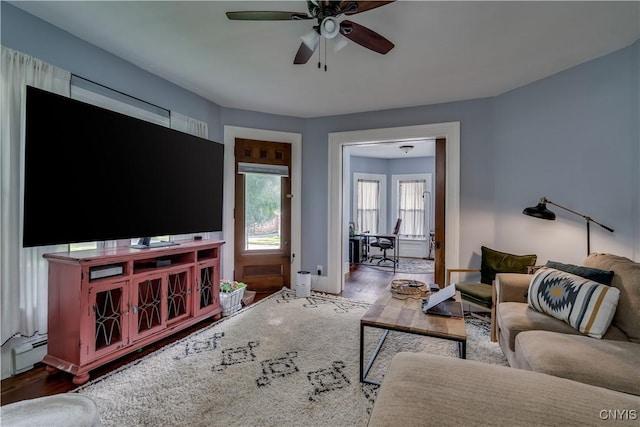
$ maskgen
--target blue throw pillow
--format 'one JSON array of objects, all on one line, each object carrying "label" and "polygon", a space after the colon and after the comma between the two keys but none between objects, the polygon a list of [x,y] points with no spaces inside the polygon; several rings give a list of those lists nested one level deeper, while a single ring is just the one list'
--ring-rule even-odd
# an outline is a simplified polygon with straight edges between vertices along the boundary
[{"label": "blue throw pillow", "polygon": [[561,263],[553,261],[548,261],[546,264],[547,267],[573,274],[587,279],[599,283],[609,286],[611,283],[614,273],[613,271],[610,271],[593,268]]}]

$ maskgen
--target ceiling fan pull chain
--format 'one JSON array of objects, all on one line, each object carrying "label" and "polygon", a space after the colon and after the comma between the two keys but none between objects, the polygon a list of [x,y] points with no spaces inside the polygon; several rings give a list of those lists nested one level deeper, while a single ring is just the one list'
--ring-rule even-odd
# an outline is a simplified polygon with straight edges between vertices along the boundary
[{"label": "ceiling fan pull chain", "polygon": [[328,41],[326,40],[325,39],[324,48],[324,70],[326,73],[327,69],[327,45]]},{"label": "ceiling fan pull chain", "polygon": [[321,36],[318,42],[319,44],[318,53],[318,69],[321,69],[321,52],[322,38]]}]

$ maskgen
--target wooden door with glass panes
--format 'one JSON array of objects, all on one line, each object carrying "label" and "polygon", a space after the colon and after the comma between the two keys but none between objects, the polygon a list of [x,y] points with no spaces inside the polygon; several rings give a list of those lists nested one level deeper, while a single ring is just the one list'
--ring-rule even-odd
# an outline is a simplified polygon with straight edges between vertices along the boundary
[{"label": "wooden door with glass panes", "polygon": [[235,181],[234,248],[234,279],[246,283],[248,289],[260,292],[274,291],[290,285],[290,276],[291,252],[290,245],[291,183],[290,179],[291,163],[291,145],[287,143],[241,139],[235,139],[236,177]]},{"label": "wooden door with glass panes", "polygon": [[166,287],[166,273],[160,273],[158,274],[151,274],[139,279],[134,279],[130,297],[131,305],[131,328],[130,332],[131,340],[134,341],[164,329],[166,325],[167,313],[167,304],[165,303]]},{"label": "wooden door with glass panes", "polygon": [[129,344],[129,293],[128,280],[118,282],[106,282],[101,284],[93,285],[88,288],[88,307],[87,314],[90,320],[85,324],[91,326],[86,328],[85,333],[81,339],[81,357],[89,361],[117,350]]}]

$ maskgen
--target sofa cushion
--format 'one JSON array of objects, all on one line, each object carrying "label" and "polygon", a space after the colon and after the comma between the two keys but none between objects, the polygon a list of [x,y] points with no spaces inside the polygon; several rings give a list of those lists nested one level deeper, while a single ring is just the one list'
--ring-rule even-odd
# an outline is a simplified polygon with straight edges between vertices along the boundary
[{"label": "sofa cushion", "polygon": [[614,274],[613,270],[603,270],[595,268],[574,265],[572,264],[566,264],[554,261],[548,261],[544,266],[551,268],[574,274],[601,284],[610,285]]},{"label": "sofa cushion", "polygon": [[640,343],[640,264],[624,257],[608,254],[590,254],[584,262],[585,266],[614,271],[614,276],[610,285],[620,290],[620,296],[617,310],[614,316],[612,323],[619,327],[627,336],[630,341]]},{"label": "sofa cushion", "polygon": [[481,282],[492,286],[496,273],[527,273],[527,267],[535,265],[537,259],[537,255],[516,255],[498,251],[482,246],[481,249]]},{"label": "sofa cushion", "polygon": [[584,334],[596,338],[601,338],[606,332],[615,313],[620,293],[617,288],[604,285],[573,274],[547,267],[543,267],[536,272],[531,281],[528,294],[528,305],[536,310],[550,315],[566,322]]},{"label": "sofa cushion", "polygon": [[508,340],[508,346],[511,351],[515,351],[515,340],[517,335],[523,331],[536,330],[546,330],[569,334],[579,334],[581,333],[568,324],[531,308],[525,303],[510,302],[500,303],[497,312],[499,326]]},{"label": "sofa cushion", "polygon": [[522,368],[532,370],[626,393],[640,395],[640,370],[638,366],[640,359],[640,344],[627,341],[600,340],[580,335],[571,335],[545,331],[526,331],[517,335],[515,343],[518,366]]},{"label": "sofa cushion", "polygon": [[[540,312],[534,310],[525,303],[511,302],[503,302],[498,305],[496,313],[501,334],[508,339],[508,346],[511,351],[515,351],[515,341],[516,337],[520,332],[534,330],[552,331],[562,333],[576,335],[580,335],[579,331],[562,321]],[[602,339],[628,341],[627,336],[619,329],[612,324]]]},{"label": "sofa cushion", "polygon": [[626,419],[606,422],[598,416],[603,409],[626,409],[635,413],[640,410],[640,403],[636,396],[626,394],[540,373],[455,358],[418,353],[398,353],[393,358],[377,394],[368,425],[369,427],[456,426],[505,426],[542,425],[594,426],[606,424],[618,426],[627,425],[637,427],[637,419]]},{"label": "sofa cushion", "polygon": [[456,290],[460,291],[461,295],[463,299],[487,308],[492,308],[492,292],[493,294],[492,286],[482,283],[470,283],[464,282],[462,283],[456,283],[455,286]]}]

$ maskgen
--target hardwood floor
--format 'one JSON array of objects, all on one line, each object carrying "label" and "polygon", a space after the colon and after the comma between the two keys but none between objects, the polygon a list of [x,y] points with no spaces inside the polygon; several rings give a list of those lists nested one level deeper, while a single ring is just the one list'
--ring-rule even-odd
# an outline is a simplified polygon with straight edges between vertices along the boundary
[{"label": "hardwood floor", "polygon": [[[72,383],[70,374],[63,372],[49,374],[43,365],[39,364],[32,370],[6,379],[1,382],[1,389],[0,404],[3,405],[27,399],[57,394],[70,391],[77,387]],[[341,295],[347,298],[373,303],[380,295],[386,292],[391,280],[400,278],[418,280],[428,283],[433,282],[433,274],[414,274],[383,272],[369,268],[354,266],[345,280],[345,288]],[[116,369],[186,336],[195,331],[213,323],[214,319],[208,319],[173,335],[101,367],[91,372],[92,379],[106,374]],[[260,293],[256,295],[255,301],[267,297],[270,293]]]},{"label": "hardwood floor", "polygon": [[373,303],[381,295],[385,292],[388,292],[388,288],[392,280],[397,279],[411,279],[421,281],[425,283],[433,283],[434,276],[433,273],[421,274],[397,273],[376,270],[368,267],[366,266],[357,266],[353,267],[345,280],[345,287],[341,295],[346,298]]}]

